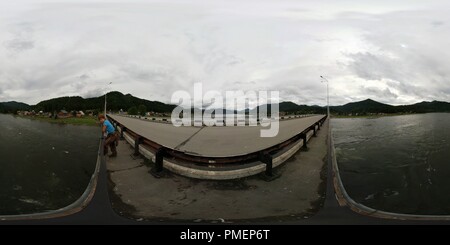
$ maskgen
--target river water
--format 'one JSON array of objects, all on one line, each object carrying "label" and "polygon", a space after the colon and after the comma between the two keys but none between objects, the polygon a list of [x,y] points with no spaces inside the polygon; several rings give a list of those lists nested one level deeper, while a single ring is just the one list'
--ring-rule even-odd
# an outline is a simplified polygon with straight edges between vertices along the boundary
[{"label": "river water", "polygon": [[97,159],[97,154],[99,146],[100,129],[96,127],[55,124],[0,114],[0,215],[26,214],[35,213],[62,208],[76,201],[85,190],[94,171]]},{"label": "river water", "polygon": [[340,168],[343,183],[349,195],[356,201],[372,208],[385,211],[410,214],[424,214],[441,215],[450,214],[450,114],[444,113],[425,114],[385,117],[370,119],[332,119],[332,129],[338,164]]}]

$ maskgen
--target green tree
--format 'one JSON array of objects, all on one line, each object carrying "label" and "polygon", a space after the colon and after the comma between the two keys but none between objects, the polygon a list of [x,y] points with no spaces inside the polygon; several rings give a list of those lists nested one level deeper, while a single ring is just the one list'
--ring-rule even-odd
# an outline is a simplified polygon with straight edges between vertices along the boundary
[{"label": "green tree", "polygon": [[129,108],[128,113],[130,115],[138,115],[139,112],[136,106],[131,106],[133,107]]},{"label": "green tree", "polygon": [[145,105],[141,104],[142,105],[139,105],[138,109],[139,115],[144,116],[145,116],[145,115],[147,111],[147,109]]}]

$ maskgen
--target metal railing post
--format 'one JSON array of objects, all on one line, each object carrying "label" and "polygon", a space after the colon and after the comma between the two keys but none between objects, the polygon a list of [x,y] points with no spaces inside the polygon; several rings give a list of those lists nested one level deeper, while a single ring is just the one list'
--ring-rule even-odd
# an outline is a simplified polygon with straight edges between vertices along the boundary
[{"label": "metal railing post", "polygon": [[259,157],[260,161],[266,164],[265,174],[266,176],[271,177],[273,176],[273,157],[269,153],[261,152],[260,151]]},{"label": "metal railing post", "polygon": [[121,131],[120,139],[123,140],[124,138],[124,132],[128,129],[122,126]]},{"label": "metal railing post", "polygon": [[139,149],[139,145],[140,145],[142,141],[142,137],[141,136],[137,136],[135,140],[135,144],[134,151],[135,149],[134,153],[134,156],[139,156],[140,154]]},{"label": "metal railing post", "polygon": [[266,159],[266,169],[265,174],[268,176],[273,176],[273,157],[271,155],[267,154]]},{"label": "metal railing post", "polygon": [[163,171],[163,163],[165,152],[164,148],[160,147],[155,154],[155,171],[158,173]]},{"label": "metal railing post", "polygon": [[307,149],[308,148],[307,145],[307,134],[305,133],[301,133],[300,136],[303,141],[303,145],[302,147],[303,149]]}]

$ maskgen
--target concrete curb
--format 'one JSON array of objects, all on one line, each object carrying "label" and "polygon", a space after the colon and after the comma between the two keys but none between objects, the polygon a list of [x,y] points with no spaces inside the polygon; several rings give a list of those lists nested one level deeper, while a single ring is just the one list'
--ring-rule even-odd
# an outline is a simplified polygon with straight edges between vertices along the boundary
[{"label": "concrete curb", "polygon": [[101,165],[105,160],[105,157],[101,155],[103,144],[103,140],[100,141],[99,148],[99,152],[94,173],[93,173],[86,189],[80,197],[73,203],[67,206],[60,209],[48,211],[40,213],[33,214],[11,215],[6,215],[0,216],[0,221],[30,220],[49,219],[63,217],[71,215],[77,213],[81,211],[88,206],[92,199],[96,190],[97,186],[98,176],[100,171]]},{"label": "concrete curb", "polygon": [[344,185],[341,178],[335,152],[334,142],[332,137],[331,124],[329,126],[329,133],[332,163],[332,167],[333,181],[335,189],[337,201],[342,206],[347,206],[353,211],[360,214],[372,217],[378,218],[400,220],[407,220],[430,221],[435,221],[450,220],[450,215],[417,215],[396,213],[388,212],[371,208],[357,202],[350,197],[345,189]]}]

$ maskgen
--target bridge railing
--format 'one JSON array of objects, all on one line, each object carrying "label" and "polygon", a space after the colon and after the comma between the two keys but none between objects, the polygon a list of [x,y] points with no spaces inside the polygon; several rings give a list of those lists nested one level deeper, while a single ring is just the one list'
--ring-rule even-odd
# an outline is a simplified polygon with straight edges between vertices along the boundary
[{"label": "bridge railing", "polygon": [[[264,172],[269,176],[273,174],[273,168],[281,164],[283,162],[276,157],[277,153],[287,148],[294,147],[307,149],[307,143],[310,138],[316,135],[318,131],[326,120],[328,116],[324,116],[317,121],[308,126],[305,130],[280,143],[262,150],[237,156],[223,157],[213,157],[196,155],[166,147],[133,131],[113,118],[108,116],[120,133],[122,139],[124,139],[134,147],[134,152],[135,156],[142,155],[155,163],[154,171],[157,172],[163,171],[165,159],[171,160],[171,162],[176,162],[181,165],[192,164],[205,167],[211,166],[220,167],[238,166],[248,164],[255,162],[260,162],[264,164]],[[287,160],[285,156],[281,158]]]}]

